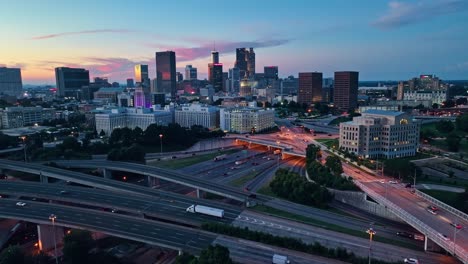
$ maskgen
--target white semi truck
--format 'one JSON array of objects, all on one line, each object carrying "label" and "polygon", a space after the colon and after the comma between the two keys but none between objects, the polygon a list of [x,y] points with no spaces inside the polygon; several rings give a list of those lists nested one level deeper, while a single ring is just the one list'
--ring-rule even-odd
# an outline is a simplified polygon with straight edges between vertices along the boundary
[{"label": "white semi truck", "polygon": [[289,264],[290,262],[290,261],[287,256],[280,255],[276,254],[274,254],[272,258],[272,263],[275,264]]},{"label": "white semi truck", "polygon": [[223,160],[227,158],[227,155],[225,154],[217,156],[212,160],[217,161]]},{"label": "white semi truck", "polygon": [[200,205],[190,205],[186,210],[187,212],[194,213],[198,213],[212,216],[222,218],[224,217],[224,210],[216,208],[209,207]]}]

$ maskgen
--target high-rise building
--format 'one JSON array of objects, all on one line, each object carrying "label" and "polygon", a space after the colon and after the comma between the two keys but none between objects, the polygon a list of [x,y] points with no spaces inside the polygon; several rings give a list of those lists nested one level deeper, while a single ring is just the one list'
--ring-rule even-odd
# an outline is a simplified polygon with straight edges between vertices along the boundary
[{"label": "high-rise building", "polygon": [[167,51],[163,52],[156,52],[156,62],[157,84],[157,91],[152,92],[161,92],[166,94],[170,94],[173,99],[176,93],[176,59],[175,52],[171,51]]},{"label": "high-rise building", "polygon": [[220,126],[221,130],[236,133],[249,133],[253,131],[258,132],[273,128],[275,125],[274,119],[275,117],[275,109],[249,108],[245,107],[239,108],[222,108],[220,111]]},{"label": "high-rise building", "polygon": [[247,79],[244,78],[240,83],[240,88],[239,95],[243,97],[247,97],[252,96],[252,91],[251,82]]},{"label": "high-rise building", "polygon": [[58,95],[62,97],[66,97],[79,98],[81,91],[82,87],[89,86],[90,82],[89,75],[89,71],[81,68],[57,67],[55,70],[56,83],[58,91]]},{"label": "high-rise building", "polygon": [[183,81],[183,74],[180,72],[176,72],[176,81],[177,83]]},{"label": "high-rise building", "polygon": [[241,79],[247,77],[245,78],[253,79],[255,75],[255,54],[253,48],[251,48],[248,50],[245,48],[237,48],[236,51],[236,57],[235,68],[239,68],[240,74]]},{"label": "high-rise building", "polygon": [[211,54],[211,63],[215,64],[219,63],[219,52],[217,51],[212,51]]},{"label": "high-rise building", "polygon": [[343,71],[339,72],[335,72],[334,79],[334,93],[333,98],[334,106],[338,109],[344,111],[352,110],[357,108],[358,83],[359,76],[359,72],[349,71]]},{"label": "high-rise building", "polygon": [[264,69],[264,78],[267,79],[278,79],[278,66],[265,66]]},{"label": "high-rise building", "polygon": [[130,78],[129,77],[126,81],[127,84],[127,88],[134,88],[134,79]]},{"label": "high-rise building", "polygon": [[228,92],[229,90],[227,82],[228,78],[228,72],[222,72],[222,91],[224,92]]},{"label": "high-rise building", "polygon": [[322,73],[318,72],[308,72],[306,73],[299,73],[299,85],[298,100],[297,98],[299,104],[304,104],[310,105],[316,103],[322,102]]},{"label": "high-rise building", "polygon": [[135,73],[135,82],[147,88],[151,87],[150,86],[150,82],[148,69],[148,65],[147,65],[137,64],[139,65],[135,65],[134,69]]},{"label": "high-rise building", "polygon": [[280,87],[280,94],[284,95],[288,95],[297,94],[298,92],[298,79],[293,76],[289,76],[289,77],[282,80]]},{"label": "high-rise building", "polygon": [[0,67],[0,94],[1,94],[18,97],[22,94],[22,84],[21,69],[17,68],[12,68]]},{"label": "high-rise building", "polygon": [[209,77],[209,82],[212,84],[215,91],[216,92],[218,92],[222,90],[223,86],[223,64],[219,63],[213,64],[210,63],[209,65],[209,69],[211,73]]},{"label": "high-rise building", "polygon": [[233,68],[229,69],[229,79],[231,83],[230,84],[230,92],[237,93],[240,91],[240,73],[239,68]]},{"label": "high-rise building", "polygon": [[185,80],[196,80],[197,78],[197,68],[193,67],[191,66],[193,65],[186,65],[185,70]]}]

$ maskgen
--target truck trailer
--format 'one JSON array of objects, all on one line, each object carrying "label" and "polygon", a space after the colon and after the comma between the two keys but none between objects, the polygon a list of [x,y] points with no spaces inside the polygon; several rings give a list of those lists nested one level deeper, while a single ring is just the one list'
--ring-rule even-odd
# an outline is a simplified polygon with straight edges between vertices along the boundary
[{"label": "truck trailer", "polygon": [[188,212],[192,213],[196,213],[213,216],[215,217],[222,218],[224,217],[224,210],[222,209],[214,208],[206,206],[200,205],[191,205],[185,210]]},{"label": "truck trailer", "polygon": [[278,254],[274,254],[272,258],[272,264],[289,264],[290,262],[290,261],[287,256],[280,255]]}]

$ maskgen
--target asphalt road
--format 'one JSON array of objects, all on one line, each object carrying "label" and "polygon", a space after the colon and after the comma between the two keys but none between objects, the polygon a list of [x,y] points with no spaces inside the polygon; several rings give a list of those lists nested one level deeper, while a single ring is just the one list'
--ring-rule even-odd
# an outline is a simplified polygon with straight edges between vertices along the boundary
[{"label": "asphalt road", "polygon": [[115,236],[173,249],[182,249],[183,251],[197,254],[213,242],[217,235],[209,233],[164,223],[135,218],[111,213],[66,206],[28,201],[26,206],[20,207],[15,204],[20,200],[4,199],[0,199],[0,217],[7,218],[17,219],[40,224],[50,224],[49,215],[54,213],[57,217],[55,224],[58,226],[62,226],[100,232]]}]

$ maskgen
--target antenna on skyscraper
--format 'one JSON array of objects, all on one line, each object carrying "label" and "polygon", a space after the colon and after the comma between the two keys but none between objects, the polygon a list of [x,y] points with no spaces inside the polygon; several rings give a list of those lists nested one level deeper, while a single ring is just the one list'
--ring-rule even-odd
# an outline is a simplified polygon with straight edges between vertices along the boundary
[{"label": "antenna on skyscraper", "polygon": [[213,51],[216,51],[216,47],[215,40],[213,42]]}]

